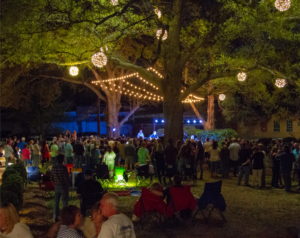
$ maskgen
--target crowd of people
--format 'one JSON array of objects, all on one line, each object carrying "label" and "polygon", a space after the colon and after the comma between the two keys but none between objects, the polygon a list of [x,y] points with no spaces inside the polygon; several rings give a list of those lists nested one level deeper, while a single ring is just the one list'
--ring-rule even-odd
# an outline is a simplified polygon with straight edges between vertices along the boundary
[{"label": "crowd of people", "polygon": [[[248,141],[232,138],[225,139],[222,143],[208,137],[204,143],[190,139],[174,142],[170,138],[164,147],[162,139],[127,138],[123,137],[112,139],[101,138],[92,136],[78,138],[76,132],[68,135],[55,137],[50,145],[44,140],[41,145],[38,140],[25,143],[24,136],[21,140],[8,138],[4,147],[5,152],[6,166],[12,158],[23,162],[25,167],[30,164],[43,167],[45,163],[51,160],[53,164],[51,171],[51,180],[55,185],[55,199],[54,218],[55,224],[48,233],[48,238],[53,234],[58,237],[84,237],[81,233],[76,230],[81,229],[83,233],[90,232],[88,228],[92,223],[93,231],[91,237],[123,237],[124,233],[128,237],[135,237],[133,222],[123,214],[119,213],[118,204],[118,196],[113,193],[105,193],[98,181],[94,181],[92,169],[101,164],[106,164],[112,177],[115,166],[124,166],[127,172],[135,172],[136,167],[147,164],[152,165],[154,169],[154,174],[158,177],[159,183],[152,184],[148,191],[156,196],[162,197],[167,204],[170,196],[168,188],[162,191],[162,182],[166,183],[164,179],[168,166],[175,167],[177,172],[173,179],[173,187],[182,187],[181,178],[187,165],[193,170],[193,179],[203,180],[203,171],[206,166],[209,170],[211,177],[228,178],[231,172],[233,177],[237,177],[237,184],[241,185],[243,178],[245,186],[263,188],[266,184],[265,180],[266,168],[272,168],[272,179],[271,186],[278,189],[281,184],[283,178],[285,191],[291,192],[291,174],[293,170],[297,173],[298,185],[300,187],[300,149],[298,143],[283,144],[280,140],[274,140],[267,146]],[[79,168],[84,164],[91,168],[85,172],[85,181],[77,188],[77,195],[82,198],[80,208],[68,205],[70,180],[67,168],[64,164],[73,164],[75,168]],[[83,197],[86,197],[89,192],[100,192],[101,203],[97,202],[92,209],[92,221],[86,218],[86,210]],[[14,219],[16,230],[9,228],[5,230],[1,229],[2,234],[6,234],[29,228],[24,225],[19,225],[19,219],[9,217],[5,209],[12,205],[2,204],[0,208],[0,216],[8,216],[6,219]],[[133,221],[139,220],[139,215],[137,202],[134,212]],[[63,208],[60,212],[59,206],[61,198],[63,203]],[[249,180],[249,174],[253,174],[251,184]]]}]

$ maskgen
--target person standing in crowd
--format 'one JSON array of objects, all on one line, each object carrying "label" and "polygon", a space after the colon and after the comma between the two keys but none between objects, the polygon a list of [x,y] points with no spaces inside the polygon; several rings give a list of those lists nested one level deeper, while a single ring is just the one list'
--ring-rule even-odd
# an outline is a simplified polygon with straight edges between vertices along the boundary
[{"label": "person standing in crowd", "polygon": [[280,150],[276,147],[278,146],[274,146],[271,151],[272,169],[272,181],[271,183],[272,187],[276,188],[280,188],[279,187],[278,183],[280,179],[280,161],[277,156],[279,151]]},{"label": "person standing in crowd", "polygon": [[18,159],[17,160],[17,164],[19,162],[19,158],[18,149],[17,145],[19,144],[20,140],[16,139],[15,141],[14,139],[12,150],[13,148],[13,154],[14,158]]},{"label": "person standing in crowd", "polygon": [[129,139],[128,143],[129,144],[125,145],[125,168],[127,172],[128,170],[128,164],[129,166],[129,170],[131,171],[133,170],[134,158],[136,154],[136,149],[134,145],[133,144],[133,139]]},{"label": "person standing in crowd", "polygon": [[142,138],[143,140],[144,138],[144,134],[141,129],[137,136],[138,139]]},{"label": "person standing in crowd", "polygon": [[238,176],[236,175],[238,170],[238,166],[239,152],[241,149],[240,145],[237,143],[235,138],[232,138],[232,142],[229,147],[230,153],[230,167],[233,167],[233,173],[234,177]]},{"label": "person standing in crowd", "polygon": [[139,148],[138,153],[138,162],[143,165],[147,164],[146,163],[146,160],[149,159],[149,153],[148,149],[145,148],[146,143],[143,141],[141,144],[141,148]]},{"label": "person standing in crowd", "polygon": [[112,150],[111,146],[108,145],[107,148],[107,150],[105,154],[104,153],[103,162],[104,163],[108,166],[109,173],[111,178],[114,174],[115,160],[116,155],[115,154]]},{"label": "person standing in crowd", "polygon": [[42,155],[42,168],[44,165],[44,163],[48,162],[50,157],[48,143],[45,139],[42,143],[41,153]]},{"label": "person standing in crowd", "polygon": [[71,205],[66,205],[61,211],[61,226],[59,231],[57,235],[57,238],[82,238],[84,237],[80,235],[76,229],[81,225],[82,220],[82,216],[79,208],[75,206]]},{"label": "person standing in crowd", "polygon": [[209,150],[211,166],[211,177],[214,177],[214,171],[217,178],[219,163],[220,163],[220,159],[219,155],[220,151],[218,147],[218,143],[217,141],[213,141],[212,147]]},{"label": "person standing in crowd", "polygon": [[88,138],[84,147],[85,149],[85,159],[88,166],[91,166],[91,157],[90,153],[91,155],[90,146],[90,141]]},{"label": "person standing in crowd", "polygon": [[20,154],[20,159],[24,159],[22,157],[22,151],[24,147],[25,143],[26,145],[25,141],[25,137],[22,137],[21,141],[22,142],[18,143],[17,147]]},{"label": "person standing in crowd", "polygon": [[84,149],[82,142],[81,144],[79,137],[76,141],[76,143],[73,147],[73,150],[75,154],[74,163],[74,167],[77,168],[81,168],[81,165],[83,161]]},{"label": "person standing in crowd", "polygon": [[230,146],[232,142],[231,138],[228,138],[227,143],[227,148],[229,148],[229,146]]},{"label": "person standing in crowd", "polygon": [[100,151],[99,148],[98,140],[96,143],[96,140],[94,146],[93,144],[93,149],[91,151],[91,158],[90,156],[91,168],[93,168],[94,169],[96,165],[97,165],[101,164],[101,160],[102,156]]},{"label": "person standing in crowd", "polygon": [[227,146],[227,144],[226,142],[222,142],[222,147],[220,151],[220,157],[222,172],[222,178],[227,178],[229,177],[229,173],[230,157],[230,152]]},{"label": "person standing in crowd", "polygon": [[[125,146],[126,148],[125,140],[121,139],[119,147],[120,161],[121,159],[120,164],[121,167],[125,165],[125,161],[126,157],[125,152]],[[125,169],[127,170],[126,166]]]},{"label": "person standing in crowd", "polygon": [[178,156],[178,149],[174,146],[173,141],[174,140],[170,139],[168,141],[168,145],[166,147],[164,151],[165,158],[165,162],[167,166],[170,165],[174,166],[175,168]]},{"label": "person standing in crowd", "polygon": [[39,168],[40,153],[40,149],[39,142],[38,140],[35,140],[35,143],[33,145],[33,152],[32,157],[33,165],[38,168]]},{"label": "person standing in crowd", "polygon": [[11,146],[7,143],[6,143],[4,147],[5,155],[5,170],[7,167],[9,162],[13,157],[14,159],[13,155],[13,151],[14,152]]},{"label": "person standing in crowd", "polygon": [[64,155],[61,154],[57,156],[57,164],[56,164],[52,167],[51,174],[51,181],[54,183],[55,187],[55,197],[54,216],[53,218],[56,223],[58,221],[59,209],[60,198],[62,197],[63,207],[67,206],[68,205],[69,193],[69,187],[70,181],[67,168],[63,163],[64,159]]},{"label": "person standing in crowd", "polygon": [[18,214],[14,206],[10,203],[0,203],[0,237],[7,238],[33,238],[32,234],[28,226],[20,222],[20,219]]},{"label": "person standing in crowd", "polygon": [[160,184],[161,182],[161,173],[163,177],[165,174],[165,162],[164,155],[163,146],[160,142],[157,147],[157,151],[155,153],[155,158],[157,173]]},{"label": "person standing in crowd", "polygon": [[242,146],[243,146],[239,153],[240,162],[241,164],[239,172],[238,183],[236,184],[240,185],[244,174],[245,176],[245,186],[249,186],[249,182],[250,168],[250,161],[251,155],[246,147],[246,143],[242,144]]},{"label": "person standing in crowd", "polygon": [[263,153],[259,151],[258,147],[254,147],[253,150],[253,154],[251,160],[252,158],[253,164],[253,172],[252,183],[252,187],[256,186],[255,185],[256,179],[258,178],[259,187],[261,190],[262,186],[262,174],[264,167],[264,155]]},{"label": "person standing in crowd", "polygon": [[298,160],[300,157],[299,158],[300,154],[299,144],[298,143],[294,143],[294,150],[292,151],[294,155],[296,160],[297,160],[297,163],[294,164],[295,167],[294,167],[297,174],[298,182],[298,186],[300,186],[300,167],[298,161],[300,160]]},{"label": "person standing in crowd", "polygon": [[191,144],[190,140],[187,139],[185,143],[186,144],[183,144],[179,152],[179,156],[180,160],[178,163],[178,169],[181,175],[183,173],[183,169],[182,171],[183,166],[188,165],[190,165],[190,160],[192,151],[191,150]]},{"label": "person standing in crowd", "polygon": [[204,149],[201,141],[197,141],[197,146],[195,154],[195,166],[197,175],[197,179],[203,180],[203,171],[204,155]]},{"label": "person standing in crowd", "polygon": [[259,145],[258,143],[258,147],[259,151],[263,153],[264,155],[264,166],[262,174],[262,188],[266,187],[265,186],[265,172],[267,160],[267,156],[265,151],[264,150],[264,145],[260,143]]},{"label": "person standing in crowd", "polygon": [[212,147],[212,145],[210,141],[209,142],[209,138],[206,138],[206,141],[203,146],[204,147],[204,151],[205,161],[208,165],[210,168],[210,161],[209,163],[210,156],[209,152],[211,147]]},{"label": "person standing in crowd", "polygon": [[102,225],[101,230],[98,236],[98,238],[115,238],[119,237],[134,238],[136,237],[133,224],[131,220],[125,215],[119,212],[119,206],[118,195],[114,193],[110,192],[105,194],[101,200],[100,210],[101,210],[102,215],[108,218]]},{"label": "person standing in crowd", "polygon": [[280,151],[278,155],[277,154],[277,159],[280,160],[280,166],[281,172],[284,182],[285,186],[285,190],[286,192],[290,192],[291,190],[291,175],[293,164],[295,161],[295,155],[290,151],[290,147],[285,145],[282,152]]},{"label": "person standing in crowd", "polygon": [[51,144],[51,159],[53,163],[53,165],[57,164],[58,148],[57,144],[57,140],[55,139],[53,142],[52,146]]},{"label": "person standing in crowd", "polygon": [[31,157],[31,161],[33,161],[33,153],[34,147],[33,146],[34,142],[35,141],[31,140],[29,142],[29,147],[28,148],[30,151]]},{"label": "person standing in crowd", "polygon": [[28,162],[30,159],[30,149],[29,151],[28,146],[29,145],[25,144],[23,150],[22,149],[22,154],[24,166],[26,169],[27,164],[28,166]]},{"label": "person standing in crowd", "polygon": [[58,153],[61,154],[65,155],[65,140],[63,138],[59,138],[58,141],[57,145],[58,147]]},{"label": "person standing in crowd", "polygon": [[65,164],[73,164],[74,156],[73,151],[73,147],[70,143],[70,139],[67,139],[65,147],[64,146],[65,152]]}]

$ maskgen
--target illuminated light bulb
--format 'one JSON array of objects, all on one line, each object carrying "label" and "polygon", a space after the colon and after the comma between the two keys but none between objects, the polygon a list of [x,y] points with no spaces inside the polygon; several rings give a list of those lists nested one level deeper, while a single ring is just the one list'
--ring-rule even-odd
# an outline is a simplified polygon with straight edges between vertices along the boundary
[{"label": "illuminated light bulb", "polygon": [[142,90],[145,91],[145,89]]},{"label": "illuminated light bulb", "polygon": [[109,89],[112,90],[112,88]]},{"label": "illuminated light bulb", "polygon": [[130,84],[128,82],[125,83]]},{"label": "illuminated light bulb", "polygon": [[[157,39],[159,39],[161,34],[162,34],[162,29],[158,30],[157,29],[156,37],[157,35]],[[165,32],[162,38],[162,40],[166,40],[168,36],[167,33],[166,29]]]},{"label": "illuminated light bulb", "polygon": [[291,1],[289,0],[276,0],[275,3],[275,7],[280,11],[285,11],[289,9],[291,5]]},{"label": "illuminated light bulb", "polygon": [[117,5],[118,4],[118,0],[112,0],[109,2],[113,5]]},{"label": "illuminated light bulb", "polygon": [[108,83],[111,84],[111,82]]},{"label": "illuminated light bulb", "polygon": [[105,87],[106,89],[108,88],[106,87]]},{"label": "illuminated light bulb", "polygon": [[69,71],[70,75],[74,76],[78,75],[79,70],[78,67],[74,66],[73,66],[71,67],[70,67]]},{"label": "illuminated light bulb", "polygon": [[159,19],[161,16],[161,11],[156,7],[155,6],[154,12],[157,16]]},{"label": "illuminated light bulb", "polygon": [[223,101],[225,100],[226,96],[224,94],[220,94],[219,97],[220,100]]},{"label": "illuminated light bulb", "polygon": [[92,62],[95,66],[100,68],[101,67],[105,66],[107,63],[107,58],[105,54],[101,52],[98,52],[93,55],[91,60]]},{"label": "illuminated light bulb", "polygon": [[280,78],[276,79],[275,85],[280,88],[283,88],[286,84],[286,80],[284,79],[278,79]]},{"label": "illuminated light bulb", "polygon": [[242,72],[240,74],[239,72],[237,76],[239,81],[245,81],[247,77],[246,73]]}]

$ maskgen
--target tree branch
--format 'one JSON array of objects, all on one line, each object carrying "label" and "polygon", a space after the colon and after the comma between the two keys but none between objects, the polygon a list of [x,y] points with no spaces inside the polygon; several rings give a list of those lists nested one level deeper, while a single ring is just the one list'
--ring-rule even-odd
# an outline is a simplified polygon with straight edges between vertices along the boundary
[{"label": "tree branch", "polygon": [[139,108],[142,101],[138,102],[137,103],[130,111],[126,116],[127,117],[123,118],[119,124],[120,128],[130,117],[131,115],[132,117],[132,113],[133,115],[138,108]]}]

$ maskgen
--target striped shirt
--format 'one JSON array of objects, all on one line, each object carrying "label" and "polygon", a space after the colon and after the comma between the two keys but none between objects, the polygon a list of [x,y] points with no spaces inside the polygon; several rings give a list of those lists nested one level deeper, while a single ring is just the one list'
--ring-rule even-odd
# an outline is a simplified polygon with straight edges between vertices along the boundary
[{"label": "striped shirt", "polygon": [[60,229],[58,233],[57,238],[83,238],[77,231],[65,225],[61,225]]}]

